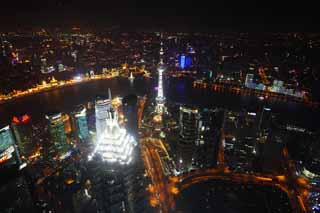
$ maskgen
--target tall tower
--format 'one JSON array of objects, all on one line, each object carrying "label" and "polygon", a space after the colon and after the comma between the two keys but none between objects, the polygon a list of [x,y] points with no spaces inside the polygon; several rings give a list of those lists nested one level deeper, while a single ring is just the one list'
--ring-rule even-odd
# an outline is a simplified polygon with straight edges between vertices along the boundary
[{"label": "tall tower", "polygon": [[[156,99],[156,103],[157,103],[156,107],[156,111],[158,114],[162,114],[164,111],[165,97],[163,91],[163,73],[165,70],[165,68],[163,60],[164,51],[163,48],[163,44],[161,41],[161,45],[159,53],[160,55],[160,61],[158,67],[158,75],[159,73],[158,80],[158,91]],[[161,37],[162,39],[162,34]]]},{"label": "tall tower", "polygon": [[104,96],[98,96],[95,102],[95,106],[96,124],[96,137],[97,141],[98,141],[105,129],[107,124],[105,123],[107,122],[106,120],[108,116],[108,111],[110,110],[111,106],[111,92],[109,88],[108,93],[108,97]]}]

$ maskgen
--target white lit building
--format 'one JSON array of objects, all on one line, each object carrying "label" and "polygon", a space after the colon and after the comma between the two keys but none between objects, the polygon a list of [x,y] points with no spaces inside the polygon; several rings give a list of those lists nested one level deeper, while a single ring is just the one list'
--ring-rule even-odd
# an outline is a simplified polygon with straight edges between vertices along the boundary
[{"label": "white lit building", "polygon": [[97,140],[97,144],[94,151],[93,155],[97,154],[101,156],[103,161],[107,161],[109,163],[118,163],[122,165],[129,164],[132,160],[133,155],[133,151],[137,143],[134,138],[134,137],[127,133],[126,129],[119,126],[117,113],[111,108],[108,112],[108,116],[107,116],[105,129]]},{"label": "white lit building", "polygon": [[158,74],[159,72],[158,81],[158,91],[156,99],[156,111],[158,114],[162,114],[165,110],[165,105],[164,107],[165,101],[165,97],[163,91],[163,73],[165,70],[164,62],[163,61],[163,57],[164,53],[162,45],[164,44],[161,41],[161,46],[159,54],[160,54],[160,62],[158,68]]},{"label": "white lit building", "polygon": [[108,93],[108,97],[97,97],[96,101],[95,102],[95,106],[96,124],[96,137],[98,140],[101,136],[103,132],[106,127],[106,123],[108,116],[108,112],[111,108],[111,92],[109,88]]}]

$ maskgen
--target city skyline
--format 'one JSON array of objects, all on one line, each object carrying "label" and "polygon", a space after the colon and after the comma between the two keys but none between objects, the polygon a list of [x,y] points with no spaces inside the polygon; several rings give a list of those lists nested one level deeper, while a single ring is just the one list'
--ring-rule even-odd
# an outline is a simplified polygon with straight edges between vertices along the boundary
[{"label": "city skyline", "polygon": [[320,34],[308,33],[242,33],[132,32],[123,32],[116,29],[88,31],[79,27],[73,27],[67,30],[46,28],[2,33],[0,37],[0,84],[0,140],[0,166],[2,183],[0,189],[9,196],[1,198],[0,210],[15,209],[18,213],[23,206],[28,206],[30,212],[44,211],[67,212],[209,212],[215,211],[258,212],[319,212],[319,185],[320,181],[318,148],[320,120],[319,71],[318,55],[320,44]]}]

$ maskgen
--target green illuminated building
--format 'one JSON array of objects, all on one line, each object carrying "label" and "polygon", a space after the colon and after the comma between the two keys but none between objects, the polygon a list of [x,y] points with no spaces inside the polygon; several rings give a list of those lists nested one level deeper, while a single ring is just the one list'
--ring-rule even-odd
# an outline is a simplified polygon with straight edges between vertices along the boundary
[{"label": "green illuminated building", "polygon": [[65,154],[69,151],[70,147],[71,146],[67,143],[67,139],[64,127],[64,122],[62,116],[63,115],[59,112],[51,112],[53,113],[48,113],[46,116],[47,121],[48,119],[48,127],[50,135],[51,142],[53,143],[55,151],[57,152],[59,156],[61,156]]}]

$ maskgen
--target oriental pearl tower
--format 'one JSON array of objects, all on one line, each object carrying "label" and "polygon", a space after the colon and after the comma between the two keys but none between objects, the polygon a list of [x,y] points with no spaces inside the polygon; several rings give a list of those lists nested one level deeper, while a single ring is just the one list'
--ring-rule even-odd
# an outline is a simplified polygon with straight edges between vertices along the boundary
[{"label": "oriental pearl tower", "polygon": [[159,62],[157,70],[158,70],[158,91],[156,99],[156,112],[161,115],[165,110],[165,105],[164,107],[165,101],[165,97],[163,91],[163,73],[165,70],[165,68],[163,60],[164,52],[163,47],[163,43],[161,42],[159,54],[160,54],[160,62]]}]

